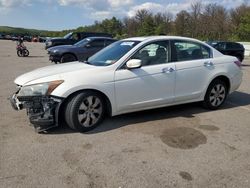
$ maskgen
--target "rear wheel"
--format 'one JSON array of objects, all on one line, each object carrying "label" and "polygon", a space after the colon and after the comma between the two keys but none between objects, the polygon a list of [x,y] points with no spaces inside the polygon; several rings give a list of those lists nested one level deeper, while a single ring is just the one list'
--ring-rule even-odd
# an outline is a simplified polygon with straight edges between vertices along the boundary
[{"label": "rear wheel", "polygon": [[24,56],[23,55],[22,50],[18,49],[20,50],[17,50],[17,55],[20,57]]},{"label": "rear wheel", "polygon": [[65,115],[65,119],[70,128],[71,128],[80,132],[85,132],[94,129],[100,123],[101,123],[104,117],[105,108],[105,104],[103,99],[102,96],[97,93],[89,91],[78,94],[78,95],[75,96],[70,100],[66,106]]},{"label": "rear wheel", "polygon": [[75,56],[71,54],[65,54],[61,57],[60,62],[61,63],[63,63],[75,61],[77,60]]},{"label": "rear wheel", "polygon": [[226,98],[228,93],[228,89],[226,83],[221,80],[217,79],[217,80],[212,81],[207,90],[204,101],[203,102],[204,107],[214,110],[220,107],[224,102]]}]

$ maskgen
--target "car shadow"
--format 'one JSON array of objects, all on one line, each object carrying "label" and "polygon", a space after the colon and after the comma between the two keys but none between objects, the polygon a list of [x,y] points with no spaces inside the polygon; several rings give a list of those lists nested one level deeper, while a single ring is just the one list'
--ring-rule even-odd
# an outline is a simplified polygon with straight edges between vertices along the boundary
[{"label": "car shadow", "polygon": [[27,58],[39,58],[44,57],[46,56],[27,56]]},{"label": "car shadow", "polygon": [[[109,131],[133,124],[134,125],[138,123],[142,123],[159,120],[175,118],[177,117],[194,118],[196,114],[199,114],[208,112],[210,111],[203,108],[200,103],[191,103],[187,104],[168,107],[154,109],[131,113],[106,118],[102,124],[93,130],[83,134],[95,134]],[[234,108],[236,107],[245,106],[250,104],[250,94],[237,91],[228,96],[226,101],[223,106],[219,109],[217,111]],[[47,134],[60,134],[77,133],[74,131],[69,128],[65,124],[61,124],[60,126],[49,131]]]}]

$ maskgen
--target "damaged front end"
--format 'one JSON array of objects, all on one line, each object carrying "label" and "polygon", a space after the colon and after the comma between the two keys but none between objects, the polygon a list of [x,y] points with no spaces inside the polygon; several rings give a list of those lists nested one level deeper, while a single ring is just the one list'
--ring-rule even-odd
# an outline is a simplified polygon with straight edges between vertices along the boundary
[{"label": "damaged front end", "polygon": [[[58,114],[61,103],[62,105],[63,98],[57,97],[48,94],[50,94],[51,93],[49,89],[50,85],[48,85],[47,90],[46,92],[36,92],[35,94],[27,91],[24,92],[22,87],[18,87],[18,91],[9,98],[12,107],[16,110],[21,110],[25,108],[27,110],[27,114],[29,118],[30,122],[34,127],[37,132],[42,132],[54,127],[58,126]],[[31,87],[33,86],[29,86],[27,87]]]}]

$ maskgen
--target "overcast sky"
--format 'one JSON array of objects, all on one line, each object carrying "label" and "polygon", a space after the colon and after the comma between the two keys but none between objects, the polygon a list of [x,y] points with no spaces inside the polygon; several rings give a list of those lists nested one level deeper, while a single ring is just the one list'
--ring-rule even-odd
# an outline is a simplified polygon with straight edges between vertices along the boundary
[{"label": "overcast sky", "polygon": [[[0,25],[40,29],[55,30],[59,30],[79,27],[80,26],[93,24],[95,20],[99,21],[114,16],[121,18],[128,16],[133,16],[138,9],[146,9],[152,12],[172,12],[174,15],[181,10],[189,10],[191,3],[198,1],[196,0],[156,0],[152,1],[142,0],[0,0]],[[250,0],[202,0],[203,3],[215,3],[221,5],[229,9],[233,7],[238,6],[244,2],[248,2],[250,5]]]}]

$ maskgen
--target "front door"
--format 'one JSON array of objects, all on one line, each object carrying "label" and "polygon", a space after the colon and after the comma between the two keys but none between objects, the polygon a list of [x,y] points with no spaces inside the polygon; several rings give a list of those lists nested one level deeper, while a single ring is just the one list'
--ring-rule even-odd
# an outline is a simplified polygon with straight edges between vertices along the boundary
[{"label": "front door", "polygon": [[158,106],[163,106],[169,103],[172,103],[174,99],[175,75],[175,64],[169,62],[170,58],[169,48],[169,41],[158,41],[146,45],[142,48],[129,59],[141,59],[142,63],[142,67],[135,69],[127,69],[125,65],[119,69],[115,73],[115,88],[116,100],[117,108],[119,113],[123,112],[134,111],[142,109],[147,109],[152,108]]}]

